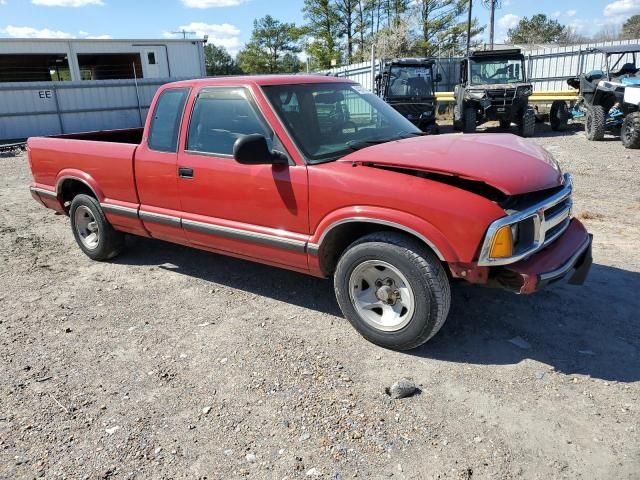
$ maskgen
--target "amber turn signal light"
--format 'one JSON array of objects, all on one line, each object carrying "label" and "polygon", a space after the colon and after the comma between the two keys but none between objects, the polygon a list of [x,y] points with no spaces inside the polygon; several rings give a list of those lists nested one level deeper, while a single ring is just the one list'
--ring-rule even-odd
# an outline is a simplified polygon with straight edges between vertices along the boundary
[{"label": "amber turn signal light", "polygon": [[513,252],[513,239],[511,226],[507,225],[498,229],[494,235],[490,251],[490,257],[495,258],[504,258],[512,256]]}]

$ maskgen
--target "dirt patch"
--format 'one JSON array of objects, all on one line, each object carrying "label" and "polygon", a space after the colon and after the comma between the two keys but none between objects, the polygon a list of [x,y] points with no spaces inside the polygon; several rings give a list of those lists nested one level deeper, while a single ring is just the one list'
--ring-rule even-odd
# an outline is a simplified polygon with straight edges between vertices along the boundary
[{"label": "dirt patch", "polygon": [[[328,281],[150,240],[129,239],[127,251],[111,263],[93,263],[76,248],[66,217],[55,216],[32,200],[27,189],[30,177],[25,157],[2,158],[0,186],[0,356],[0,478],[279,478],[467,478],[637,478],[640,467],[640,316],[640,200],[635,179],[640,178],[640,153],[623,149],[617,138],[591,144],[576,127],[562,136],[538,125],[540,136],[531,140],[544,145],[575,178],[575,210],[594,235],[594,267],[584,287],[558,286],[528,298],[462,284],[453,285],[453,309],[442,331],[421,349],[406,353],[389,352],[365,342],[340,315]],[[384,390],[403,377],[412,378],[421,394],[394,401]]]}]

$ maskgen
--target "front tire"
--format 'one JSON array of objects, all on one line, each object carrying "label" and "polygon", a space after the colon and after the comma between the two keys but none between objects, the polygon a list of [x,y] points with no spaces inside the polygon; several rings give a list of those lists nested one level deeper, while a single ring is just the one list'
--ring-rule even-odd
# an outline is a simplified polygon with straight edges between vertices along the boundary
[{"label": "front tire", "polygon": [[464,133],[475,133],[477,124],[477,112],[475,107],[467,107],[464,109],[463,128]]},{"label": "front tire", "polygon": [[605,115],[603,107],[599,105],[592,105],[587,108],[585,123],[585,134],[588,140],[593,141],[599,141],[604,138],[605,128]]},{"label": "front tire", "polygon": [[365,236],[353,243],[340,258],[334,277],[336,298],[344,315],[361,335],[373,343],[383,347],[398,350],[407,350],[415,348],[426,342],[436,334],[445,322],[449,311],[451,294],[449,280],[438,258],[421,242],[403,234],[392,232],[380,232]]},{"label": "front tire", "polygon": [[640,149],[640,112],[635,112],[627,115],[624,120],[620,134],[622,143],[625,148],[632,149]]},{"label": "front tire", "polygon": [[72,230],[76,241],[83,252],[93,260],[102,261],[115,257],[124,248],[124,237],[123,233],[116,231],[106,219],[98,201],[94,198],[85,194],[78,194],[73,199],[69,210]]},{"label": "front tire", "polygon": [[520,135],[526,138],[534,136],[535,132],[535,122],[536,120],[535,115],[535,109],[528,107],[524,111],[521,119],[520,128]]}]

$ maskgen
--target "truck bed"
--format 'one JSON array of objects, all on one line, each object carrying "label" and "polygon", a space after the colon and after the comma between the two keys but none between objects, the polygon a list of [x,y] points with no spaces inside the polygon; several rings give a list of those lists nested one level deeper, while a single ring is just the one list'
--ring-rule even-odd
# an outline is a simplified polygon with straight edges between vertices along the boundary
[{"label": "truck bed", "polygon": [[35,187],[55,192],[66,177],[80,178],[92,188],[100,201],[112,199],[136,205],[138,201],[133,168],[135,152],[142,138],[142,128],[68,134],[48,137],[31,137],[27,142]]},{"label": "truck bed", "polygon": [[113,143],[140,144],[143,136],[143,128],[132,128],[130,129],[122,129],[86,132],[59,135],[47,137],[50,138],[62,138],[76,140],[95,141]]}]

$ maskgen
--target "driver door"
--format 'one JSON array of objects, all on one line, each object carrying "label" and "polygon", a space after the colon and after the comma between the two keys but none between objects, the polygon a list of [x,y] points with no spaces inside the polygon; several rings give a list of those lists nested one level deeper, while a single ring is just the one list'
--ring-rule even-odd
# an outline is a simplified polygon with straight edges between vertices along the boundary
[{"label": "driver door", "polygon": [[276,265],[281,265],[307,271],[306,243],[308,236],[308,202],[306,165],[295,165],[291,160],[288,165],[241,165],[233,159],[233,145],[240,136],[256,133],[264,134],[272,148],[285,152],[284,148],[262,115],[249,89],[240,87],[208,87],[201,90],[192,104],[189,124],[178,155],[178,185],[183,213],[182,222],[188,240],[196,246]]}]

